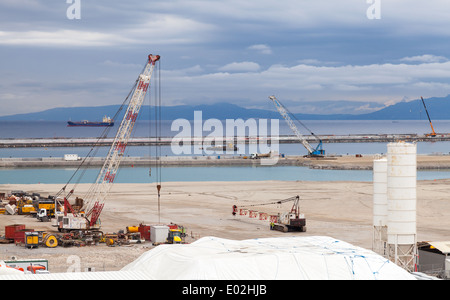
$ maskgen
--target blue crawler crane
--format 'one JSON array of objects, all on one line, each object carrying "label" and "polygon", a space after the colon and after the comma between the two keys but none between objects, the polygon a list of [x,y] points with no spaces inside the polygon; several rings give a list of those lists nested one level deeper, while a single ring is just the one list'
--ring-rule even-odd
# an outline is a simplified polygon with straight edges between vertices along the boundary
[{"label": "blue crawler crane", "polygon": [[274,96],[269,96],[269,98],[274,104],[279,112],[286,121],[295,134],[303,145],[308,151],[307,157],[325,157],[325,151],[322,147],[322,140],[320,139],[311,132],[312,136],[318,139],[318,144],[315,149],[312,147],[299,131],[289,115],[290,113],[280,101]]}]

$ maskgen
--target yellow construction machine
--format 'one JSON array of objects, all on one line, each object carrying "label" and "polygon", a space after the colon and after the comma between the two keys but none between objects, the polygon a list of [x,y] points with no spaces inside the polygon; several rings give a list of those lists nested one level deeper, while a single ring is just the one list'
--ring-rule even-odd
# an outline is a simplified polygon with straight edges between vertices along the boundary
[{"label": "yellow construction machine", "polygon": [[24,243],[26,248],[37,248],[42,245],[43,246],[45,246],[49,248],[53,248],[58,246],[58,239],[55,234],[50,233],[46,232],[38,232],[35,231],[31,232],[26,232],[25,234],[25,238]]},{"label": "yellow construction machine", "polygon": [[27,199],[21,198],[16,201],[17,207],[17,214],[20,215],[28,215],[35,211],[35,209],[33,205],[32,204],[32,199]]},{"label": "yellow construction machine", "polygon": [[169,229],[168,237],[167,239],[167,243],[172,244],[180,244],[182,243],[181,230],[182,229]]}]

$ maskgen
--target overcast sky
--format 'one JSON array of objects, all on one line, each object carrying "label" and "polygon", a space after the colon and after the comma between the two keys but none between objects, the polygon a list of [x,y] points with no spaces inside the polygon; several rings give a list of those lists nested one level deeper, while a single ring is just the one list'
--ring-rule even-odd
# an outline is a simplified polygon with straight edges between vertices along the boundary
[{"label": "overcast sky", "polygon": [[446,0],[247,0],[151,0],[145,1],[79,0],[80,10],[76,9],[76,0],[0,0],[0,115],[33,112],[55,107],[74,106],[96,106],[122,103],[144,65],[148,54],[160,54],[162,102],[166,105],[228,102],[247,107],[269,108],[268,96],[275,95],[294,112],[305,102],[328,100],[345,100],[375,102],[388,105],[396,102],[450,94],[450,1]]}]

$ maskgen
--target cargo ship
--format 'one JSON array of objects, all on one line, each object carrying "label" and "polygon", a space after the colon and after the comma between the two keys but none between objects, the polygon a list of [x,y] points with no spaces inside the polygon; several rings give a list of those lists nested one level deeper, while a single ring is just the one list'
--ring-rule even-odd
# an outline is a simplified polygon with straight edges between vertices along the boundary
[{"label": "cargo ship", "polygon": [[68,127],[82,126],[101,127],[106,127],[113,126],[114,124],[114,120],[113,120],[109,117],[104,116],[102,121],[100,122],[90,121],[86,120],[78,121],[68,121]]}]

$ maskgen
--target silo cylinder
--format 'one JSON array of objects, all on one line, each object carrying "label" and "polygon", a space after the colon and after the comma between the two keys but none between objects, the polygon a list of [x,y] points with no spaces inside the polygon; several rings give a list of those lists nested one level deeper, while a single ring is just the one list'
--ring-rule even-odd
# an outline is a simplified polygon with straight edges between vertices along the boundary
[{"label": "silo cylinder", "polygon": [[417,177],[416,144],[401,142],[388,144],[387,165],[387,186],[388,212],[387,223],[388,243],[405,244],[414,244],[416,232],[416,183]]},{"label": "silo cylinder", "polygon": [[373,161],[373,226],[387,226],[387,158],[382,158]]}]

